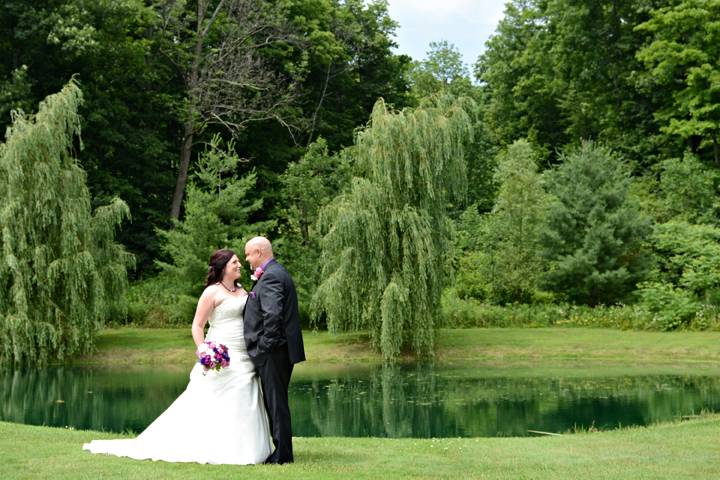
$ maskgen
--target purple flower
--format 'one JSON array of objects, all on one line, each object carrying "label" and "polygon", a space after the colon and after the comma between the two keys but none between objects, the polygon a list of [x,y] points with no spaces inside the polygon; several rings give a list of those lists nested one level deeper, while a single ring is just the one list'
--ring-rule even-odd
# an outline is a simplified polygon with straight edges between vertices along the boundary
[{"label": "purple flower", "polygon": [[224,344],[216,344],[211,341],[205,341],[204,344],[199,347],[196,353],[198,357],[198,361],[203,367],[203,373],[204,375],[210,370],[220,371],[222,368],[226,368],[230,363],[230,357],[228,349]]},{"label": "purple flower", "polygon": [[255,299],[257,296],[256,292],[252,291],[250,292],[248,293],[250,294],[248,294],[250,298]]}]

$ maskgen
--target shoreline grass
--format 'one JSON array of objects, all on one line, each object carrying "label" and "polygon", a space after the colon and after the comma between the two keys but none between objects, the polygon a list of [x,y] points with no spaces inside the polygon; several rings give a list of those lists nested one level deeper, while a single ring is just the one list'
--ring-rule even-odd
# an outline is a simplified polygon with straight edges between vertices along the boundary
[{"label": "shoreline grass", "polygon": [[720,435],[720,415],[705,415],[692,420],[601,432],[584,432],[552,437],[411,439],[361,438],[295,438],[296,464],[280,466],[235,466],[183,464],[135,460],[87,453],[81,450],[82,444],[92,439],[122,438],[115,434],[13,424],[0,422],[0,478],[11,480],[33,478],[75,479],[84,478],[185,479],[197,477],[267,479],[320,479],[341,478],[390,480],[403,478],[546,479],[687,479],[714,478],[720,469],[717,440]]},{"label": "shoreline grass", "polygon": [[[437,351],[432,363],[443,368],[481,369],[489,375],[560,375],[587,376],[652,373],[720,375],[720,332],[645,332],[592,328],[553,328],[495,328],[443,329],[438,332]],[[95,353],[70,360],[67,364],[108,368],[130,368],[134,366],[171,365],[179,369],[189,369],[194,362],[194,348],[189,329],[152,329],[124,327],[104,330],[98,335]],[[361,333],[348,333],[333,335],[327,332],[305,331],[304,335],[308,360],[297,366],[294,375],[324,376],[352,369],[376,368],[382,364],[380,357],[370,350],[368,337]],[[411,357],[404,357],[400,363],[412,363]]]}]

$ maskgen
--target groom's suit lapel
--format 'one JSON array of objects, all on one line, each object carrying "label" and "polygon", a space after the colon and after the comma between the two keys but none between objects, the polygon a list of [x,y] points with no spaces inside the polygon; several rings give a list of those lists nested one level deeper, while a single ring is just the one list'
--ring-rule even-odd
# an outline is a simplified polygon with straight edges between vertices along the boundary
[{"label": "groom's suit lapel", "polygon": [[267,271],[273,267],[273,266],[278,264],[278,262],[273,258],[266,264],[264,270],[263,268],[263,273],[260,277],[253,285],[253,290],[255,289],[257,285],[261,282],[263,277]]},{"label": "groom's suit lapel", "polygon": [[257,280],[253,281],[250,293],[253,293],[255,295],[251,295],[245,303],[245,307],[244,305],[243,310],[244,312],[247,304],[250,300],[257,301],[257,295],[258,291],[261,287],[260,283],[262,282],[262,278],[269,268],[279,263],[273,258],[268,262],[263,271],[263,275]]}]

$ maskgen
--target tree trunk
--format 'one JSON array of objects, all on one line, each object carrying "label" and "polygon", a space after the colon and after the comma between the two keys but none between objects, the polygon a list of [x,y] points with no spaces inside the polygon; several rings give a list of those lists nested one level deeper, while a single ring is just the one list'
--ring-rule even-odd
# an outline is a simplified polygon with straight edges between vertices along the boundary
[{"label": "tree trunk", "polygon": [[210,20],[210,24],[203,30],[203,24],[207,8],[207,1],[198,1],[198,9],[196,31],[196,42],[194,46],[193,58],[186,84],[188,95],[189,108],[187,114],[187,118],[184,124],[184,132],[180,155],[180,164],[170,212],[171,218],[178,220],[187,182],[189,166],[192,154],[192,148],[195,130],[194,118],[196,102],[193,96],[198,83],[200,61],[203,51],[204,38],[224,1],[220,1],[215,13]]},{"label": "tree trunk", "polygon": [[172,219],[179,219],[180,211],[184,196],[184,192],[187,181],[190,161],[192,153],[192,146],[194,135],[194,128],[192,120],[185,121],[183,141],[180,154],[180,162],[176,185],[173,197],[170,215]]}]

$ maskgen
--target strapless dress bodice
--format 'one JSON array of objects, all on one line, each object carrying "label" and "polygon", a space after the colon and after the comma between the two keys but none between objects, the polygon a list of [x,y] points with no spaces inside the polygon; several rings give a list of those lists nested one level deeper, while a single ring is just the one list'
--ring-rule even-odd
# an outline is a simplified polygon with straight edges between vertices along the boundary
[{"label": "strapless dress bodice", "polygon": [[206,339],[225,344],[232,350],[245,352],[245,348],[243,322],[243,317],[242,313],[247,296],[227,298],[213,310],[208,320],[209,326]]}]

